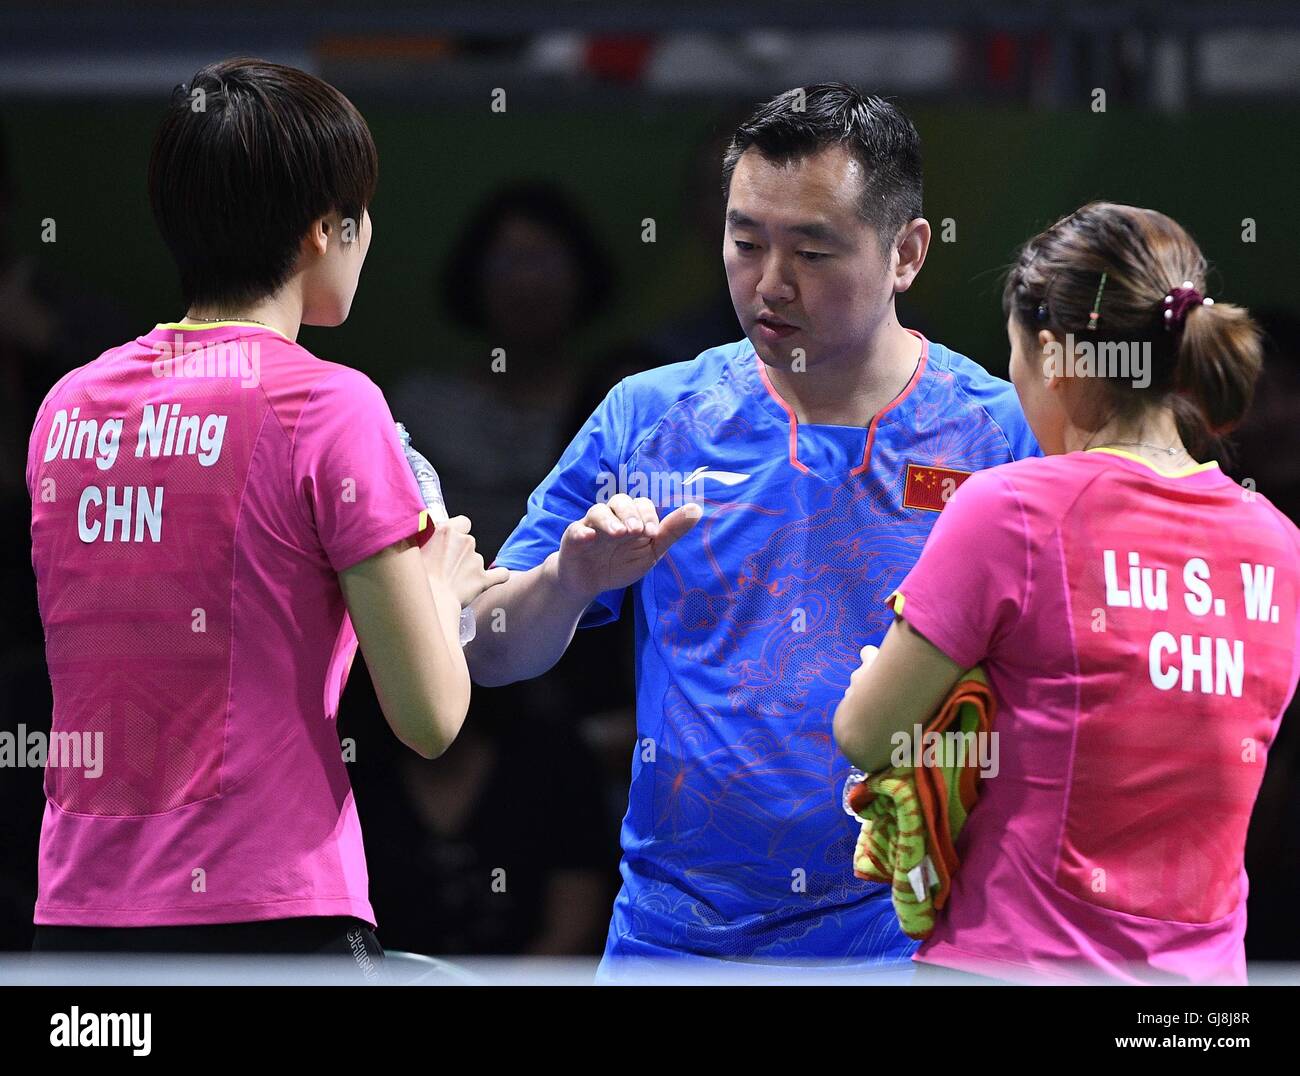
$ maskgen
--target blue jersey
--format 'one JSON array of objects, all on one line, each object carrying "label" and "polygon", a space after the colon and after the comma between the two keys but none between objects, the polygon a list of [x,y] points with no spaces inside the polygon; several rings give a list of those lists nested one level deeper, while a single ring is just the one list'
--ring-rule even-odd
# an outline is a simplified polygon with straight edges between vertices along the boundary
[{"label": "blue jersey", "polygon": [[[558,547],[565,528],[615,491],[652,498],[662,515],[682,501],[681,490],[705,507],[701,520],[631,589],[635,619],[638,741],[634,749],[629,804],[621,830],[623,884],[614,907],[605,958],[640,955],[786,960],[844,958],[866,963],[902,960],[916,947],[898,928],[888,887],[855,878],[850,859],[858,828],[841,808],[841,789],[850,767],[833,740],[832,719],[866,643],[880,643],[892,617],[884,602],[913,566],[946,498],[943,482],[1039,452],[1012,387],[965,357],[918,336],[921,354],[911,383],[867,428],[801,424],[775,390],[748,339],[708,350],[695,359],[631,376],[614,387],[530,498],[527,513],[495,560],[516,571],[535,567]],[[602,593],[582,618],[585,627],[617,618],[624,593]]]}]

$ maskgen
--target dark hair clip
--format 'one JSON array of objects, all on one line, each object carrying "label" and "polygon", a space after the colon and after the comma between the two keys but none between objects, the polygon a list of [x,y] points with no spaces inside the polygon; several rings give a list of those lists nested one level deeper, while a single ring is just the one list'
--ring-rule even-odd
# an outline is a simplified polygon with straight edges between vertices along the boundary
[{"label": "dark hair clip", "polygon": [[1205,296],[1197,289],[1192,280],[1185,280],[1180,287],[1171,288],[1170,293],[1165,296],[1163,302],[1164,307],[1163,318],[1166,331],[1181,329],[1188,312],[1193,306],[1200,305],[1212,306],[1214,299]]}]

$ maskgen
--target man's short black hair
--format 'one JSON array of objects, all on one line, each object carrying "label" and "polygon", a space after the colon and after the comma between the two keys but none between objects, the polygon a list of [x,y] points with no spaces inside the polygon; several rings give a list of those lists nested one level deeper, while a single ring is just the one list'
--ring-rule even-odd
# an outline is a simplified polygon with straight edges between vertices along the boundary
[{"label": "man's short black hair", "polygon": [[783,165],[798,161],[834,145],[843,145],[865,169],[859,216],[879,233],[882,244],[887,247],[905,224],[922,215],[922,168],[919,136],[910,119],[891,103],[875,95],[865,95],[849,84],[834,82],[789,90],[764,103],[736,131],[724,155],[722,174],[723,199],[729,196],[731,180],[737,161],[751,146],[770,162]]},{"label": "man's short black hair", "polygon": [[377,152],[368,126],[350,101],[334,87],[298,69],[255,59],[241,58],[210,64],[195,74],[188,86],[178,86],[154,140],[148,174],[150,202],[156,222],[177,265],[185,304],[229,308],[215,313],[234,312],[277,291],[291,277],[303,237],[314,220],[334,212],[355,222],[356,236],[377,184]]}]

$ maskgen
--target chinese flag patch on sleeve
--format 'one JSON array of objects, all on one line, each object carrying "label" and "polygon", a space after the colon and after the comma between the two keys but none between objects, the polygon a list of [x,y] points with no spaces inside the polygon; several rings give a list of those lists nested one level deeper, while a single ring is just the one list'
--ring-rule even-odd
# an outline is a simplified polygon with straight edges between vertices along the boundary
[{"label": "chinese flag patch on sleeve", "polygon": [[907,467],[903,503],[905,507],[938,512],[942,510],[949,499],[972,472],[968,472],[933,466],[923,466],[909,463]]}]

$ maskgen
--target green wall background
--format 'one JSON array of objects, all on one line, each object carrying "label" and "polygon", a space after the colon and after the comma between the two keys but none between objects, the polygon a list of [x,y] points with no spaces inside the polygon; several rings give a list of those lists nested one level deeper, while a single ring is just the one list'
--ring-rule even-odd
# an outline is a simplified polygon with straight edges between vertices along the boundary
[{"label": "green wall background", "polygon": [[[1293,267],[1300,240],[1294,202],[1300,163],[1300,109],[1277,106],[1202,110],[1182,116],[1079,110],[1063,113],[928,106],[909,108],[921,132],[926,154],[926,214],[937,229],[944,217],[956,220],[956,242],[933,244],[925,270],[903,306],[903,316],[998,372],[1006,371],[1006,344],[1000,308],[1001,271],[1024,238],[1084,201],[1101,197],[1155,207],[1192,229],[1214,266],[1209,293],[1253,306],[1299,306]],[[381,150],[381,181],[372,214],[376,233],[351,318],[337,330],[304,329],[301,340],[318,354],[368,370],[384,385],[415,364],[487,361],[489,343],[465,337],[446,326],[432,292],[433,269],[477,200],[501,182],[523,177],[553,177],[585,203],[621,269],[616,307],[580,342],[574,362],[590,361],[603,347],[639,335],[694,302],[722,277],[718,242],[701,245],[683,219],[682,178],[692,153],[718,112],[709,106],[677,103],[537,109],[516,107],[502,116],[481,108],[414,106],[357,99]],[[115,299],[143,330],[183,313],[170,261],[153,228],[144,191],[148,149],[158,109],[154,104],[108,100],[51,102],[15,100],[0,105],[18,194],[8,237],[16,250],[36,254],[49,269]],[[41,243],[41,220],[57,221],[57,243]],[[656,218],[657,243],[641,242],[641,221]],[[1257,242],[1242,242],[1242,219],[1257,223]]]}]

